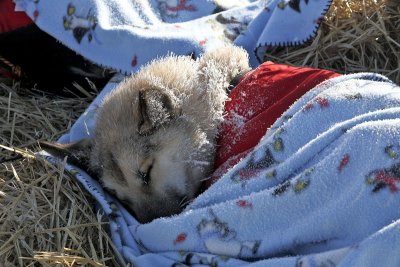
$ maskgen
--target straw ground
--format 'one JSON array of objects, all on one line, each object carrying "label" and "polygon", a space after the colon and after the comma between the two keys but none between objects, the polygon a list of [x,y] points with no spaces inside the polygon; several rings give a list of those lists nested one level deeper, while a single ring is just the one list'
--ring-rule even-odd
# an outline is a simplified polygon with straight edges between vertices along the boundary
[{"label": "straw ground", "polygon": [[333,0],[333,3],[316,36],[312,41],[300,47],[272,48],[267,51],[265,58],[266,60],[298,66],[307,66],[332,70],[344,74],[359,72],[375,72],[385,75],[393,81],[400,85],[400,0]]},{"label": "straw ground", "polygon": [[[86,92],[87,97],[65,98],[58,96],[50,96],[23,86],[16,82],[0,78],[0,162],[4,161],[0,166],[0,266],[114,266],[125,265],[107,234],[107,221],[101,213],[94,212],[94,199],[61,167],[56,167],[33,155],[32,151],[37,151],[36,139],[57,140],[61,134],[66,133],[95,96]],[[333,70],[342,73],[372,71],[386,75],[398,84],[400,83],[400,33],[400,5],[398,0],[352,0],[334,0],[333,4],[314,39],[301,47],[269,48],[264,59],[297,66],[309,66]],[[90,87],[82,84],[81,89]]]},{"label": "straw ground", "polygon": [[0,163],[0,185],[0,266],[28,266],[38,264],[45,266],[117,266],[121,258],[107,234],[107,223],[101,213],[95,213],[93,200],[86,191],[59,166],[54,166],[42,159],[33,155],[32,151],[37,151],[36,139],[56,140],[61,134],[66,132],[77,118],[84,110],[93,97],[81,98],[71,98],[53,97],[21,88],[16,84],[10,86],[10,81],[3,81],[0,86]]}]

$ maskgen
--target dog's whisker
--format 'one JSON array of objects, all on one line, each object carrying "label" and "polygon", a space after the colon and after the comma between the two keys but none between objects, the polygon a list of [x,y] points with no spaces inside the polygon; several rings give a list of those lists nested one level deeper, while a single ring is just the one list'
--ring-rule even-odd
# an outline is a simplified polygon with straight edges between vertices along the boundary
[{"label": "dog's whisker", "polygon": [[197,165],[206,166],[210,165],[210,162],[206,161],[196,160],[185,160],[181,162],[186,163],[193,165]]},{"label": "dog's whisker", "polygon": [[184,196],[181,200],[179,204],[180,208],[181,207],[183,203],[184,203],[187,198],[187,196]]},{"label": "dog's whisker", "polygon": [[210,180],[212,178],[209,176],[207,177],[206,177],[200,180],[202,182]]},{"label": "dog's whisker", "polygon": [[188,204],[192,202],[192,200],[188,200],[184,202],[183,202],[179,207],[182,209],[186,207]]}]

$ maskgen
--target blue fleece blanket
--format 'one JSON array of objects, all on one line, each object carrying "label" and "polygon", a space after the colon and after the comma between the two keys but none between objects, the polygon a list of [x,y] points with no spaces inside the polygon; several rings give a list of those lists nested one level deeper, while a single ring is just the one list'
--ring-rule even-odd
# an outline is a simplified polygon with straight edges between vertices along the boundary
[{"label": "blue fleece blanket", "polygon": [[[139,266],[171,266],[188,265],[229,266],[400,266],[400,193],[400,88],[381,76],[372,74],[358,74],[331,79],[316,87],[296,102],[267,132],[257,147],[219,180],[190,204],[182,214],[169,218],[161,218],[142,226],[113,198],[105,193],[95,180],[74,166],[65,166],[94,197],[105,214],[109,215],[111,236],[124,261]],[[297,45],[313,37],[330,0],[276,0],[266,1],[244,0],[229,1],[193,0],[125,0],[57,1],[57,5],[45,0],[15,0],[18,9],[23,10],[34,19],[38,26],[78,53],[99,64],[117,69],[122,73],[132,73],[150,60],[169,53],[197,55],[224,42],[233,42],[246,48],[250,55],[252,67],[257,67],[267,45]],[[69,133],[58,140],[65,143],[90,136],[95,123],[96,110],[103,98],[124,76],[120,75],[112,80],[74,125]],[[48,155],[48,161],[58,161]]]},{"label": "blue fleece blanket", "polygon": [[268,45],[294,45],[301,44],[315,36],[318,27],[332,0],[142,0],[57,0],[57,4],[50,0],[14,0],[17,10],[25,11],[35,22],[37,26],[64,44],[93,62],[116,69],[124,73],[131,73],[136,71],[144,64],[159,56],[164,56],[172,52],[176,54],[197,56],[204,51],[217,46],[224,42],[233,42],[249,50],[253,67],[259,64]]},{"label": "blue fleece blanket", "polygon": [[400,192],[400,88],[381,75],[364,73],[333,78],[315,87],[296,102],[277,120],[250,154],[231,169],[219,180],[197,198],[178,216],[156,219],[150,223],[141,225],[113,198],[105,194],[95,181],[73,166],[66,166],[86,187],[97,199],[104,211],[109,215],[112,237],[117,247],[128,261],[140,266],[172,266],[201,264],[211,266],[242,266],[246,265],[277,266],[400,266]]}]

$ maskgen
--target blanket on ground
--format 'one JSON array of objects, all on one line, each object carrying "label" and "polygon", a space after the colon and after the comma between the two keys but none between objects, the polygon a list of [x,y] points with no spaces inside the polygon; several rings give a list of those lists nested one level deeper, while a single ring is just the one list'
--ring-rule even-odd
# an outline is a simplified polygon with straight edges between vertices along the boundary
[{"label": "blanket on ground", "polygon": [[400,265],[400,211],[399,207],[400,165],[400,88],[384,77],[376,74],[363,73],[336,77],[323,82],[301,97],[275,122],[251,152],[190,204],[182,214],[173,217],[156,219],[150,223],[141,225],[112,197],[105,195],[95,181],[72,166],[66,166],[87,188],[97,198],[105,213],[110,215],[110,223],[113,240],[127,260],[139,266],[174,266],[199,264],[213,266],[394,266]]},{"label": "blanket on ground", "polygon": [[47,0],[14,0],[17,10],[24,11],[41,29],[86,58],[96,63],[127,73],[135,72],[141,66],[157,57],[166,55],[171,52],[181,55],[192,55],[197,56],[204,51],[217,46],[224,42],[234,42],[248,50],[254,68],[262,61],[265,50],[268,45],[295,45],[302,44],[314,37],[326,11],[331,4],[331,0],[233,0],[94,0],[87,1],[73,0],[58,0],[56,4]]}]

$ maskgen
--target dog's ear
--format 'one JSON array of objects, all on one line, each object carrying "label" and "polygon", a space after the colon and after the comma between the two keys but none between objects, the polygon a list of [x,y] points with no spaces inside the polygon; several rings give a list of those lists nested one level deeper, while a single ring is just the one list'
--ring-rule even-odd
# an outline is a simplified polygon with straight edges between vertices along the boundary
[{"label": "dog's ear", "polygon": [[167,122],[171,120],[175,117],[176,110],[174,109],[172,101],[169,95],[166,94],[157,89],[148,89],[139,91],[139,117],[138,130],[140,135],[147,135],[152,133],[156,129],[160,126]]},{"label": "dog's ear", "polygon": [[204,80],[207,84],[213,85],[217,81],[223,80],[228,85],[238,74],[246,72],[250,70],[248,53],[242,48],[238,46],[231,44],[225,44],[220,47],[215,48],[204,53],[199,59],[199,63],[200,79]]},{"label": "dog's ear", "polygon": [[92,143],[90,139],[84,139],[73,143],[65,144],[54,143],[45,141],[38,141],[39,146],[50,154],[58,158],[64,159],[63,158],[67,157],[67,162],[71,164],[80,168],[90,174],[91,173],[90,168],[90,164],[89,162],[91,149],[92,147]]}]

